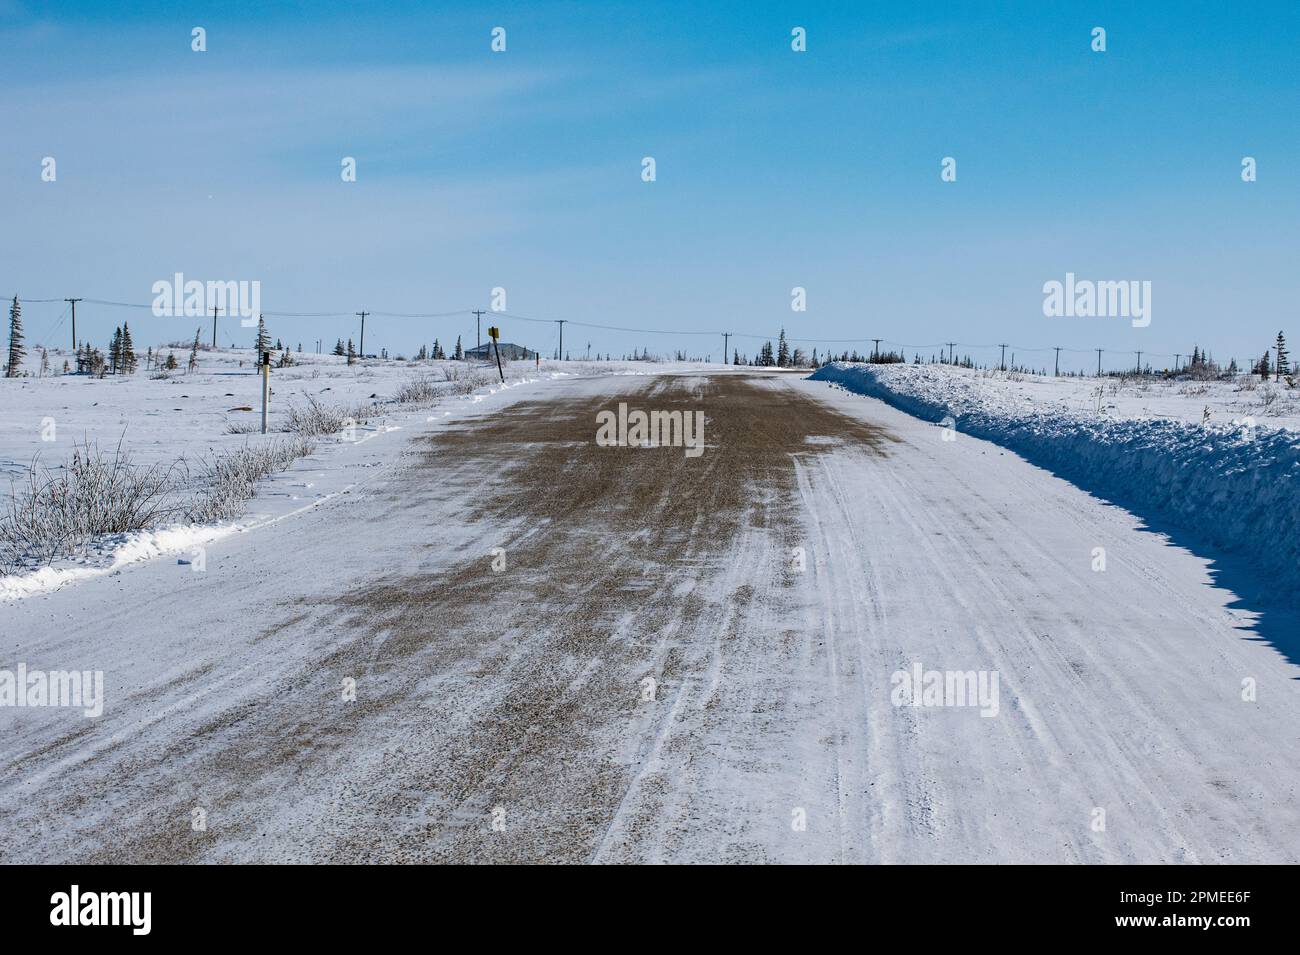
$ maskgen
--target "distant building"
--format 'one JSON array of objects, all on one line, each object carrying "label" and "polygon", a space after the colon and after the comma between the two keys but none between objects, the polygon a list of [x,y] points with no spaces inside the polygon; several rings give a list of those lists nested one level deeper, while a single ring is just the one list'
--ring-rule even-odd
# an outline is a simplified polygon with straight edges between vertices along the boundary
[{"label": "distant building", "polygon": [[[528,360],[533,359],[537,356],[537,352],[512,343],[499,343],[498,347],[502,360]],[[491,341],[475,348],[465,349],[465,356],[467,360],[475,360],[496,361]]]}]

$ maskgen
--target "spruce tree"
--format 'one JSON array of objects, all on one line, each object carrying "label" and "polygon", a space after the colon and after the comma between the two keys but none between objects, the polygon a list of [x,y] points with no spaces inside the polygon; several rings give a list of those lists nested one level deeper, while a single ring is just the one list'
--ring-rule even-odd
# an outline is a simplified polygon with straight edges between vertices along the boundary
[{"label": "spruce tree", "polygon": [[132,338],[129,329],[129,323],[124,322],[123,326],[120,357],[123,373],[128,374],[134,374],[138,365],[138,360],[134,351]]},{"label": "spruce tree", "polygon": [[187,373],[197,370],[198,365],[198,353],[200,341],[201,328],[196,330],[196,334],[187,363]]},{"label": "spruce tree", "polygon": [[270,350],[270,338],[263,317],[259,315],[255,348],[258,357],[257,360],[260,363],[262,353]]},{"label": "spruce tree", "polygon": [[460,361],[464,359],[464,354],[461,342],[461,337],[458,335],[453,355],[453,360]]},{"label": "spruce tree", "polygon": [[21,306],[16,294],[12,301],[10,312],[10,330],[8,360],[6,366],[5,377],[19,377],[22,360],[25,355],[24,338],[21,319]]},{"label": "spruce tree", "polygon": [[345,351],[342,339],[340,338],[336,341],[336,345],[333,350],[333,354],[340,357],[345,355]]},{"label": "spruce tree", "polygon": [[1277,355],[1275,369],[1277,377],[1290,374],[1289,357],[1283,332],[1279,331],[1277,337],[1275,346]]},{"label": "spruce tree", "polygon": [[776,364],[780,367],[789,367],[791,364],[791,353],[785,336],[784,329],[781,329],[778,342],[778,350]]},{"label": "spruce tree", "polygon": [[354,364],[356,360],[356,353],[353,342],[349,337],[347,344],[346,350],[347,364],[350,365]]},{"label": "spruce tree", "polygon": [[122,347],[122,336],[121,327],[116,327],[110,345],[108,356],[109,373],[116,375],[121,365]]}]

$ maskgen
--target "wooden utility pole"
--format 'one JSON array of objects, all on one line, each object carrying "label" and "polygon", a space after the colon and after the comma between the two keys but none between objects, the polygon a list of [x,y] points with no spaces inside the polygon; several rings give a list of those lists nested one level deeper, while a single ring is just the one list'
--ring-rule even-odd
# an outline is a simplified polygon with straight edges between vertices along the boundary
[{"label": "wooden utility pole", "polygon": [[952,349],[956,342],[950,342],[946,343],[949,346],[950,350],[950,358],[949,363],[952,364],[953,362],[953,354]]},{"label": "wooden utility pole", "polygon": [[1137,374],[1140,375],[1142,374],[1141,351],[1137,351]]},{"label": "wooden utility pole", "polygon": [[212,346],[215,350],[217,347],[217,324],[219,308],[215,305],[213,308],[213,329]]},{"label": "wooden utility pole", "polygon": [[724,358],[723,365],[727,364],[727,358],[728,350],[729,338],[731,334],[730,332],[724,332]]},{"label": "wooden utility pole", "polygon": [[1001,359],[1000,361],[1001,369],[1004,373],[1006,371],[1005,356],[1005,350],[1008,345],[1004,343],[1000,343],[1001,353]]},{"label": "wooden utility pole", "polygon": [[72,338],[74,355],[77,348],[76,325],[76,320],[75,307],[76,303],[82,300],[81,298],[65,298],[71,305]]},{"label": "wooden utility pole", "polygon": [[873,358],[879,358],[879,344],[882,339],[872,339],[873,343]]},{"label": "wooden utility pole", "polygon": [[1180,361],[1181,357],[1181,353],[1176,353],[1174,370],[1176,374],[1180,370],[1181,366]]},{"label": "wooden utility pole", "polygon": [[1098,369],[1097,376],[1100,378],[1102,374],[1102,355],[1103,349],[1096,349],[1098,356]]},{"label": "wooden utility pole", "polygon": [[1055,355],[1055,371],[1054,376],[1059,377],[1059,354],[1061,350],[1061,347],[1054,347]]},{"label": "wooden utility pole", "polygon": [[364,310],[354,314],[359,315],[361,321],[360,340],[359,357],[364,359],[365,355],[364,346],[364,332],[365,318],[369,313]]},{"label": "wooden utility pole", "polygon": [[563,339],[563,324],[568,320],[556,320],[560,327],[559,332],[559,360],[564,360]]},{"label": "wooden utility pole", "polygon": [[481,346],[481,318],[484,313],[484,310],[474,310],[473,312],[476,316],[476,352]]}]

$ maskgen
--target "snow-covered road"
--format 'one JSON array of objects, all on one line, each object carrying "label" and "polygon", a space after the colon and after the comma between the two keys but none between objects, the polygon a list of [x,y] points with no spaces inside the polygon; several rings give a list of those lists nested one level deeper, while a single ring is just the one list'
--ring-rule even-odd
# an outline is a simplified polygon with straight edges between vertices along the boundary
[{"label": "snow-covered road", "polygon": [[[820,382],[746,372],[564,380],[500,395],[488,406],[410,437],[399,459],[360,470],[351,490],[277,524],[211,544],[204,571],[160,560],[0,608],[5,666],[103,670],[107,702],[98,720],[67,709],[0,709],[0,861],[285,861],[1294,862],[1300,859],[1300,671],[1266,640],[1253,639],[1254,615],[1212,580],[1206,561],[1145,528],[1136,518],[1001,450]],[[599,448],[595,413],[622,403],[646,410],[704,411],[706,450],[696,459],[679,448]],[[999,691],[981,705],[913,706],[899,699],[899,672],[968,672]]]}]

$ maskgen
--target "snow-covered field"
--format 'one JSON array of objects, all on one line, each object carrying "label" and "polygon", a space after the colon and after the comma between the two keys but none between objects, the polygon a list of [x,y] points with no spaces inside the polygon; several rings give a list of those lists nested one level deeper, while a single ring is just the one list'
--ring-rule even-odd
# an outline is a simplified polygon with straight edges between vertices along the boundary
[{"label": "snow-covered field", "polygon": [[[109,375],[102,379],[83,375],[37,376],[39,357],[29,353],[25,367],[31,376],[0,382],[6,414],[0,420],[0,475],[23,475],[36,455],[52,465],[88,439],[104,447],[114,447],[120,439],[137,463],[170,462],[178,457],[220,453],[260,438],[261,377],[256,373],[252,349],[202,350],[197,371],[185,373],[186,352],[177,348],[178,369],[160,380],[142,366],[134,375]],[[499,381],[495,366],[448,361],[405,362],[368,360],[349,366],[344,358],[328,355],[300,354],[292,367],[273,368],[268,434],[285,434],[289,408],[304,407],[310,398],[328,405],[354,407],[377,403],[381,409],[369,426],[378,429],[391,420],[424,409],[403,408],[394,397],[401,384],[427,377],[444,396],[487,391]],[[506,363],[508,382],[560,375],[559,364],[543,362],[540,370],[531,362]],[[565,362],[566,373],[586,373],[593,366]],[[51,365],[57,372],[68,354],[51,351]],[[0,493],[9,492],[9,481],[2,482]]]},{"label": "snow-covered field", "polygon": [[1168,524],[1192,532],[1201,540],[1249,558],[1262,573],[1257,589],[1288,600],[1300,583],[1300,415],[1296,389],[1250,380],[1216,382],[1057,378],[974,370],[942,365],[871,365],[836,363],[820,369],[813,377],[883,400],[920,418],[949,427],[952,440],[968,434],[995,442],[1158,525]]},{"label": "snow-covered field", "polygon": [[[93,541],[84,553],[56,561],[53,570],[30,564],[23,573],[0,577],[0,599],[25,595],[159,554],[183,553],[218,537],[275,520],[343,492],[358,476],[392,458],[401,436],[436,420],[447,419],[507,388],[534,387],[557,379],[594,374],[643,375],[677,367],[668,363],[522,361],[504,364],[506,383],[501,385],[495,364],[437,361],[364,360],[348,366],[345,357],[294,353],[294,366],[273,369],[268,434],[260,434],[261,382],[251,349],[202,350],[196,371],[186,373],[186,349],[155,349],[162,359],[172,350],[180,367],[163,378],[146,368],[140,347],[140,369],[133,375],[90,376],[58,373],[71,354],[50,350],[51,374],[40,376],[40,353],[27,354],[24,377],[0,380],[0,508],[6,508],[34,464],[58,470],[87,443],[111,457],[120,445],[134,466],[177,466],[178,484],[192,488],[204,479],[209,464],[245,446],[261,446],[290,438],[290,411],[307,409],[310,402],[355,413],[357,427],[312,437],[314,452],[285,471],[266,478],[240,520],[217,526],[179,526],[175,520],[139,533],[111,535]],[[399,401],[399,390],[415,382],[428,383],[433,396],[414,401]],[[396,431],[391,448],[381,439]]]}]

